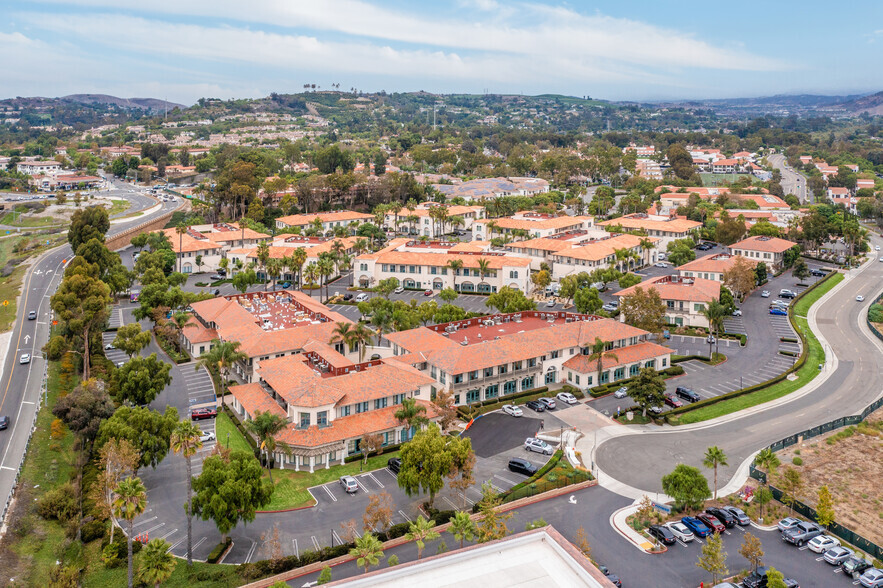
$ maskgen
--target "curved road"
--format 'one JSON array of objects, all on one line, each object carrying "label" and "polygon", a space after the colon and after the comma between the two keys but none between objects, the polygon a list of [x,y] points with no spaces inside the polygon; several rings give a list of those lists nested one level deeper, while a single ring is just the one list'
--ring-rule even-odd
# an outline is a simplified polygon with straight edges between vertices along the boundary
[{"label": "curved road", "polygon": [[[730,466],[718,470],[719,487],[724,487],[739,467],[759,449],[787,436],[841,416],[857,414],[882,394],[883,382],[880,371],[880,361],[883,344],[871,334],[865,323],[865,313],[883,283],[883,265],[870,260],[852,273],[829,295],[813,308],[819,332],[827,343],[825,347],[829,360],[831,348],[838,359],[836,368],[821,375],[827,379],[807,394],[797,392],[777,402],[750,409],[744,413],[682,427],[643,427],[599,442],[595,458],[602,473],[599,481],[615,489],[617,483],[651,492],[661,492],[661,476],[672,470],[675,464],[682,463],[698,467],[707,474],[707,470],[701,464],[705,448],[715,444],[726,452]],[[858,304],[854,298],[861,293],[866,301]],[[872,244],[882,244],[879,238],[873,238]]]}]

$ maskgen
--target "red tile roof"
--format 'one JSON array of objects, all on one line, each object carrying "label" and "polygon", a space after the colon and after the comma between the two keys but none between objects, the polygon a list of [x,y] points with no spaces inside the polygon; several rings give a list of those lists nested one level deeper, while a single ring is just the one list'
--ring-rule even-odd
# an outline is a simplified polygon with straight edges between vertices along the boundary
[{"label": "red tile roof", "polygon": [[[614,349],[608,352],[614,354],[616,358],[606,355],[602,357],[602,370],[629,364],[671,354],[673,350],[652,342],[646,341],[631,346]],[[597,373],[597,359],[589,359],[589,355],[577,354],[563,363],[563,366],[579,373]]]},{"label": "red tile roof", "polygon": [[229,391],[238,401],[249,415],[253,418],[256,416],[257,411],[263,412],[270,412],[284,418],[288,417],[285,411],[263,388],[259,383],[249,383],[249,384],[229,386]]},{"label": "red tile roof", "polygon": [[720,299],[721,282],[699,278],[679,278],[672,276],[660,276],[645,281],[641,283],[613,294],[619,297],[628,296],[634,294],[637,288],[642,288],[645,292],[649,287],[657,290],[662,300],[672,300],[698,302],[708,302],[713,299]]},{"label": "red tile roof", "polygon": [[775,237],[753,236],[733,244],[729,246],[730,250],[748,250],[766,252],[781,253],[798,244],[797,243]]}]

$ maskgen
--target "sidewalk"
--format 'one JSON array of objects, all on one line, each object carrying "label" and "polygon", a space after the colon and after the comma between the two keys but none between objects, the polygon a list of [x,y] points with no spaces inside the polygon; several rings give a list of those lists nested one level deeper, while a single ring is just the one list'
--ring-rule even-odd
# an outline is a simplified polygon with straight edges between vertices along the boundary
[{"label": "sidewalk", "polygon": [[653,543],[648,539],[630,527],[626,521],[628,517],[636,512],[638,508],[637,500],[634,504],[621,508],[610,515],[610,523],[614,530],[637,548],[646,553],[651,554]]}]

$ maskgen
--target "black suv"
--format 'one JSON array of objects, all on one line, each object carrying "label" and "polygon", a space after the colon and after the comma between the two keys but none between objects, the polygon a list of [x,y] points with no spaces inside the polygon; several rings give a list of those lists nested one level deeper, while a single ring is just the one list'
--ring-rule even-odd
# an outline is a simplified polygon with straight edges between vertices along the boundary
[{"label": "black suv", "polygon": [[676,541],[676,537],[667,527],[660,525],[651,525],[648,529],[648,533],[652,536],[656,538],[665,545],[673,545]]},{"label": "black suv", "polygon": [[811,275],[817,277],[824,277],[827,273],[820,269],[812,269],[810,272]]},{"label": "black suv", "polygon": [[717,518],[720,522],[724,524],[726,528],[733,528],[737,523],[737,519],[733,515],[733,514],[726,510],[714,507],[706,508],[706,513],[710,514]]},{"label": "black suv", "polygon": [[681,398],[690,402],[697,402],[702,399],[698,394],[691,389],[682,387],[677,387],[675,392],[677,396]]},{"label": "black suv", "polygon": [[508,465],[509,470],[528,476],[533,476],[538,470],[537,466],[526,460],[521,458],[510,458]]},{"label": "black suv", "polygon": [[525,407],[526,406],[537,412],[544,412],[547,406],[538,400],[532,400],[525,403]]},{"label": "black suv", "polygon": [[399,458],[390,458],[387,463],[387,467],[394,473],[397,474],[400,470],[403,461]]},{"label": "black suv", "polygon": [[[759,566],[756,571],[751,572],[742,582],[742,586],[745,588],[765,588],[768,583],[768,578],[767,573],[769,569],[765,566]],[[784,581],[787,588],[798,588],[799,586],[798,582],[790,578],[785,578]]]}]

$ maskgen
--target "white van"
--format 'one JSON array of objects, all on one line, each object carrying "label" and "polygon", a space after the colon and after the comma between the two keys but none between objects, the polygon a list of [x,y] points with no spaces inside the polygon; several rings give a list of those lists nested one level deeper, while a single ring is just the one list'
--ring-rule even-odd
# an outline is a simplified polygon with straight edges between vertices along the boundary
[{"label": "white van", "polygon": [[367,301],[369,297],[367,293],[359,293],[355,298],[355,302],[362,302]]}]

